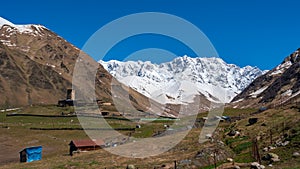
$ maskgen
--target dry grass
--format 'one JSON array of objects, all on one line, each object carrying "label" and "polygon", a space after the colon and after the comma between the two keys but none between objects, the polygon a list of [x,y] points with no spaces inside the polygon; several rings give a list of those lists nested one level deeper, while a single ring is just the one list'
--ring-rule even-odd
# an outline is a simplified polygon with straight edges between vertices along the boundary
[{"label": "dry grass", "polygon": [[[157,156],[142,159],[132,158],[127,158],[111,154],[104,150],[100,150],[77,154],[74,157],[68,156],[68,144],[70,140],[77,139],[87,138],[86,134],[82,131],[34,131],[27,129],[33,125],[57,125],[59,124],[68,125],[70,119],[61,118],[52,123],[48,118],[36,119],[30,117],[26,118],[8,117],[4,118],[2,113],[1,118],[4,122],[3,126],[7,126],[11,128],[0,128],[1,135],[0,138],[2,150],[6,150],[7,154],[0,154],[1,159],[6,158],[14,163],[3,165],[0,168],[96,168],[125,168],[129,164],[133,164],[139,168],[152,168],[156,166],[167,165],[173,166],[174,160],[181,161],[179,160],[190,159],[193,161],[198,161],[194,158],[198,151],[208,148],[215,145],[210,143],[202,144],[198,144],[198,139],[201,129],[192,129],[190,133],[176,146],[170,150]],[[300,144],[300,128],[299,121],[300,117],[297,109],[284,108],[282,109],[276,109],[268,110],[260,114],[255,115],[259,120],[255,125],[248,126],[248,118],[243,119],[234,123],[220,123],[218,131],[219,131],[218,138],[225,143],[230,143],[232,150],[227,146],[223,147],[224,151],[230,154],[235,151],[235,159],[237,162],[246,163],[253,161],[250,155],[251,147],[249,149],[249,143],[253,137],[260,135],[261,139],[259,144],[260,150],[264,147],[270,145],[270,139],[268,133],[270,129],[274,130],[273,136],[274,140],[279,139],[283,131],[282,123],[285,122],[285,132],[292,132],[293,128],[297,133],[291,140],[291,144],[286,147],[281,147],[273,151],[279,155],[282,161],[274,165],[274,168],[285,168],[300,164],[299,159],[290,157],[293,151],[300,151],[299,142]],[[43,145],[43,160],[30,163],[18,163],[18,151],[23,148],[32,145]],[[167,122],[161,121],[150,123],[142,124],[143,127],[134,134],[135,137],[148,137],[159,130],[163,131],[163,125]],[[232,116],[242,114],[250,115],[254,110],[248,109],[244,110],[236,109],[226,109],[224,114]],[[109,120],[108,122],[113,126],[135,126],[135,122],[119,120]],[[226,136],[229,128],[241,131],[242,137],[233,139]],[[202,161],[202,164],[208,165],[208,169],[212,167],[212,158],[206,161]],[[45,112],[55,109],[51,106]],[[183,167],[186,168],[191,168],[193,164]],[[220,165],[226,161],[219,161],[218,164]],[[79,122],[74,119],[75,124]],[[198,116],[205,116],[205,113]]]}]

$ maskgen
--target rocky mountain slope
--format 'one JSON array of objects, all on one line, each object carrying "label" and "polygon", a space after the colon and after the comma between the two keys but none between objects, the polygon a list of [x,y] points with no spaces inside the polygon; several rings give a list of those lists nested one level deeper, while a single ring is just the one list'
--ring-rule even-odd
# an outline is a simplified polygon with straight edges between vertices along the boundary
[{"label": "rocky mountain slope", "polygon": [[114,60],[106,62],[102,61],[99,61],[103,66],[109,72],[117,79],[121,82],[127,85],[141,93],[161,103],[174,103],[183,104],[192,102],[195,95],[204,95],[209,101],[216,102],[228,102],[245,88],[256,78],[265,73],[256,67],[248,66],[241,68],[233,64],[227,64],[220,58],[193,58],[186,56],[174,58],[173,61],[157,65],[150,62],[134,61],[122,62]]},{"label": "rocky mountain slope", "polygon": [[300,48],[293,53],[284,59],[284,61],[276,67],[270,71],[254,80],[243,92],[238,95],[232,100],[232,104],[239,107],[258,107],[262,106],[273,107],[292,102],[298,102],[300,95],[300,58],[299,56]]},{"label": "rocky mountain slope", "polygon": [[58,98],[64,98],[66,88],[71,88],[71,74],[72,66],[71,62],[76,60],[79,50],[46,28],[40,25],[15,25],[0,17],[0,68],[1,72],[0,77],[0,88],[2,97],[0,105],[7,104],[11,106],[24,105],[39,103],[56,103]]},{"label": "rocky mountain slope", "polygon": [[[72,87],[72,77],[75,64],[80,52],[80,50],[44,26],[31,24],[27,25],[16,25],[0,17],[0,94],[0,106],[11,107],[35,104],[56,104],[58,100],[66,98],[66,90]],[[85,56],[87,62],[95,63],[98,68],[97,75],[95,80],[97,99],[112,103],[111,82],[113,78],[103,67],[88,56]],[[116,81],[120,93],[129,91],[130,100],[140,100],[140,102],[133,102],[132,104],[140,109],[147,109],[148,98],[120,84]]]}]

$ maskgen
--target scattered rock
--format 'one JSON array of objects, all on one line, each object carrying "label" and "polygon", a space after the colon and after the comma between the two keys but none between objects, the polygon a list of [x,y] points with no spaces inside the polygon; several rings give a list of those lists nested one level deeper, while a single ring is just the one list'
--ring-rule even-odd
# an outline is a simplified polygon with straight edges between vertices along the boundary
[{"label": "scattered rock", "polygon": [[288,141],[283,141],[285,142],[279,141],[277,141],[276,144],[276,146],[281,147],[279,146],[283,146],[283,147],[288,145],[290,142]]},{"label": "scattered rock", "polygon": [[195,158],[200,158],[205,156],[205,152],[201,151],[200,151],[196,154]]},{"label": "scattered rock", "polygon": [[272,146],[268,146],[268,147],[263,148],[264,153],[265,152],[275,149],[276,148]]},{"label": "scattered rock", "polygon": [[240,132],[238,131],[232,130],[226,135],[233,137],[240,136]]},{"label": "scattered rock", "polygon": [[260,166],[260,164],[256,162],[252,162],[251,164],[251,168],[252,167]]},{"label": "scattered rock", "polygon": [[234,130],[232,130],[226,135],[231,136],[235,136],[236,135],[236,131]]},{"label": "scattered rock", "polygon": [[235,166],[232,168],[236,169],[240,169],[240,167],[239,166]]},{"label": "scattered rock", "polygon": [[220,145],[225,145],[225,143],[221,141],[217,140],[217,143]]},{"label": "scattered rock", "polygon": [[212,134],[206,134],[205,137],[207,139],[211,139],[212,138]]},{"label": "scattered rock", "polygon": [[261,136],[257,136],[256,139],[257,141],[261,140]]},{"label": "scattered rock", "polygon": [[266,148],[262,148],[264,149],[262,150],[266,152],[270,150],[269,149],[268,147],[264,147]]},{"label": "scattered rock", "polygon": [[288,141],[286,141],[282,143],[282,146],[285,146],[289,144],[291,142]]},{"label": "scattered rock", "polygon": [[275,162],[279,162],[280,160],[278,155],[274,153],[269,153],[265,155],[265,157],[264,155],[262,159],[266,161]]},{"label": "scattered rock", "polygon": [[279,158],[279,156],[277,154],[273,153],[268,153],[270,157],[271,155],[271,158]]},{"label": "scattered rock", "polygon": [[135,166],[133,165],[129,165],[125,168],[128,169],[135,169]]},{"label": "scattered rock", "polygon": [[277,147],[269,146],[269,148],[268,146],[269,150],[273,150]]},{"label": "scattered rock", "polygon": [[229,162],[233,162],[233,159],[231,158],[227,158],[228,163]]},{"label": "scattered rock", "polygon": [[160,167],[160,169],[172,169],[174,166],[174,164],[172,163],[168,164],[162,164]]},{"label": "scattered rock", "polygon": [[279,162],[281,160],[278,158],[271,158],[271,162]]},{"label": "scattered rock", "polygon": [[295,157],[299,157],[300,155],[300,153],[298,152],[294,152],[292,156]]},{"label": "scattered rock", "polygon": [[266,167],[263,165],[261,165],[257,162],[252,162],[250,168],[251,169],[263,169]]}]

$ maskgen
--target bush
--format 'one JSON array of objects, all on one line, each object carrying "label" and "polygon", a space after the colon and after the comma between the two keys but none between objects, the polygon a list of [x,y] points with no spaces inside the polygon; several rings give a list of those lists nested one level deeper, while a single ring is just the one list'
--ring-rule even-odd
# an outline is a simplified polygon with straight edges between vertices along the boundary
[{"label": "bush", "polygon": [[233,151],[238,154],[240,154],[242,151],[247,149],[252,146],[252,142],[246,142],[242,143],[233,148]]}]

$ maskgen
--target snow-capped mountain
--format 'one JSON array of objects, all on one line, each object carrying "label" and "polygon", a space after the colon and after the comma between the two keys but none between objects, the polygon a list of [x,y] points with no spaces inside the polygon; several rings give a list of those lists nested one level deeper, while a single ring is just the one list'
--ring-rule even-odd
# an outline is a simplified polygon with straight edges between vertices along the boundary
[{"label": "snow-capped mountain", "polygon": [[20,25],[18,24],[14,24],[7,20],[1,17],[0,18],[0,28],[4,26],[11,28],[6,31],[10,32],[11,33],[5,36],[12,36],[10,35],[17,33],[15,32],[21,33],[25,33],[33,35],[37,35],[42,34],[42,29],[47,29],[47,28],[41,25],[31,24]]},{"label": "snow-capped mountain", "polygon": [[[80,55],[80,50],[76,47],[52,31],[41,25],[30,24],[22,25],[15,24],[0,17],[0,90],[1,96],[0,103],[0,107],[14,107],[25,106],[33,104],[56,104],[58,100],[66,98],[66,90],[77,84],[73,79],[75,64],[79,62],[86,62],[90,66],[83,65],[86,70],[90,70],[91,65],[98,65],[87,55]],[[102,75],[96,77],[96,84],[92,83],[95,87],[96,99],[102,101],[113,103],[111,88],[111,82],[114,78],[99,64],[98,73]],[[151,112],[148,107],[148,98],[132,89],[129,94],[132,100],[139,100],[131,104],[130,100],[125,105],[127,110],[132,108],[126,105],[132,105],[135,109]],[[114,82],[119,88],[118,92],[126,92],[127,87],[114,80]],[[116,93],[119,97],[114,100],[121,100],[123,104],[126,100],[123,95]],[[156,104],[153,109],[160,109],[160,104]],[[169,116],[169,114],[160,111],[162,115]],[[171,113],[175,116],[178,112],[172,111]],[[88,86],[89,82],[86,80],[85,82]],[[79,88],[76,93],[80,93]]]},{"label": "snow-capped mountain", "polygon": [[239,93],[251,83],[256,78],[265,72],[255,67],[248,66],[241,68],[233,64],[227,64],[220,58],[193,58],[186,56],[174,58],[174,61],[158,64],[154,64],[148,61],[144,62],[140,61],[131,61],[123,62],[112,60],[107,62],[99,61],[104,67],[108,71],[118,80],[145,95],[161,103],[168,103],[181,104],[193,102],[194,96],[202,94],[210,101],[227,103],[231,101],[233,97]]}]

